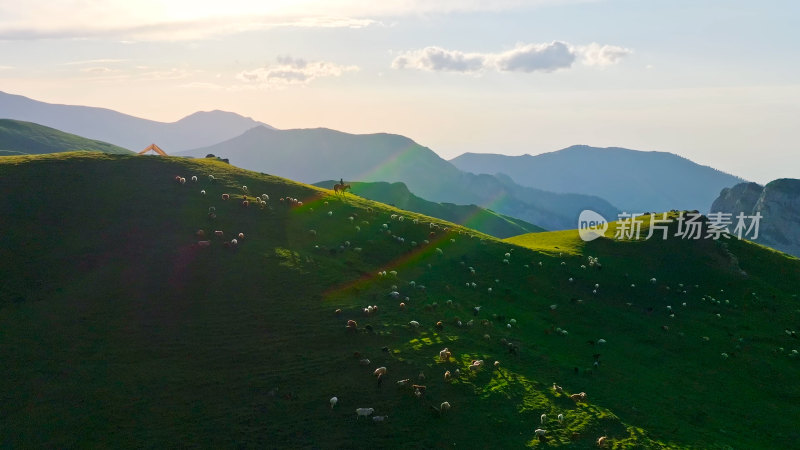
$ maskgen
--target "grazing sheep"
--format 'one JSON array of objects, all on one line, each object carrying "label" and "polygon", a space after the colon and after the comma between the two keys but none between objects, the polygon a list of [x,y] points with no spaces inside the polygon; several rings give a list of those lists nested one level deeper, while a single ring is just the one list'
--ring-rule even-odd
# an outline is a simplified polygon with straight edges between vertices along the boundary
[{"label": "grazing sheep", "polygon": [[356,329],[357,327],[357,322],[354,320],[348,320],[347,325],[346,323],[346,328],[351,329]]},{"label": "grazing sheep", "polygon": [[230,196],[229,194],[222,194],[222,200],[227,200],[231,197]]},{"label": "grazing sheep", "polygon": [[192,182],[197,182],[198,180],[197,176],[192,176],[191,179]]},{"label": "grazing sheep", "polygon": [[483,360],[473,360],[470,366],[469,367],[470,370],[475,371],[479,370],[482,366],[483,366],[484,362]]},{"label": "grazing sheep", "polygon": [[606,342],[606,340],[601,338],[597,340],[597,344],[605,344]]},{"label": "grazing sheep", "polygon": [[546,433],[548,431],[540,428],[538,428],[534,431],[537,436],[540,437],[544,436]]},{"label": "grazing sheep", "polygon": [[241,205],[244,207],[248,207],[249,205],[249,201],[247,200],[243,200],[245,201],[242,201]]},{"label": "grazing sheep", "polygon": [[563,395],[563,388],[555,383],[553,383],[553,390],[558,393],[562,393]]},{"label": "grazing sheep", "polygon": [[359,360],[359,364],[361,365],[365,365],[365,366],[370,364],[372,362],[368,359],[364,358],[364,359]]},{"label": "grazing sheep", "polygon": [[413,320],[409,322],[409,325],[415,328],[418,328],[420,325],[421,324],[417,321]]},{"label": "grazing sheep", "polygon": [[383,415],[385,416],[373,416],[372,418],[374,422],[381,422],[385,421],[388,417],[388,415]]},{"label": "grazing sheep", "polygon": [[546,414],[542,414],[540,417],[540,423],[544,425],[547,419],[547,415]]},{"label": "grazing sheep", "polygon": [[217,230],[214,232],[215,236],[220,238],[224,237],[224,232],[220,230]]},{"label": "grazing sheep", "polygon": [[607,441],[607,437],[606,436],[602,436],[597,439],[597,445],[604,448]]},{"label": "grazing sheep", "polygon": [[238,244],[238,240],[236,239],[232,239],[230,242],[232,246],[237,246]]},{"label": "grazing sheep", "polygon": [[206,195],[206,191],[204,190],[202,190],[200,191],[201,195]]},{"label": "grazing sheep", "polygon": [[409,379],[403,379],[405,380],[400,380],[396,383],[399,387],[403,387],[409,385],[411,380]]},{"label": "grazing sheep", "polygon": [[448,411],[451,407],[450,403],[446,401],[443,401],[440,406],[440,410],[441,412],[445,412]]},{"label": "grazing sheep", "polygon": [[198,241],[197,245],[200,247],[209,247],[211,243],[211,241],[206,240],[204,241]]},{"label": "grazing sheep", "polygon": [[560,424],[562,424],[564,420],[564,415],[562,414],[558,414],[557,419]]},{"label": "grazing sheep", "polygon": [[576,402],[583,401],[585,402],[586,398],[586,396],[585,392],[583,392],[579,393],[570,395],[570,398],[574,401]]},{"label": "grazing sheep", "polygon": [[357,420],[362,416],[366,417],[374,413],[374,408],[359,408],[357,409],[356,410],[357,416]]},{"label": "grazing sheep", "polygon": [[451,373],[448,369],[444,374],[444,381],[446,382],[450,381],[451,377]]},{"label": "grazing sheep", "polygon": [[378,367],[373,373],[374,376],[378,376],[385,375],[387,372],[387,368],[385,367]]},{"label": "grazing sheep", "polygon": [[439,355],[440,361],[449,361],[450,357],[451,357],[451,353],[448,348],[444,348],[444,349],[440,351]]},{"label": "grazing sheep", "polygon": [[338,402],[338,398],[335,396],[330,399],[331,410],[332,409],[336,406],[336,405]]},{"label": "grazing sheep", "polygon": [[181,184],[185,184],[186,183],[186,179],[182,177],[181,177],[179,181],[180,181]]},{"label": "grazing sheep", "polygon": [[500,366],[500,362],[498,361],[494,361],[494,367],[497,368]]}]

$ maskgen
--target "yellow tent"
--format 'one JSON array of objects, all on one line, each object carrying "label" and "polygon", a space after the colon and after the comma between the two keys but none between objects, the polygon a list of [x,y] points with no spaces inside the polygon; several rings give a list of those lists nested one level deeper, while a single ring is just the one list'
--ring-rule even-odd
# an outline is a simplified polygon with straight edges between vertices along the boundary
[{"label": "yellow tent", "polygon": [[154,143],[149,146],[143,150],[139,152],[140,155],[152,150],[153,151],[159,155],[163,156],[167,156],[167,154],[159,147],[155,144]]}]

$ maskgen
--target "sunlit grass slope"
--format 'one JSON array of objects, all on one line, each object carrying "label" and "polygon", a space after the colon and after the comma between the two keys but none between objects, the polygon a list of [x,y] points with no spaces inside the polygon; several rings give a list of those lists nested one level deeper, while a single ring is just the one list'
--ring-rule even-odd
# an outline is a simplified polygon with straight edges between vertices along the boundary
[{"label": "sunlit grass slope", "polygon": [[[558,254],[567,237],[539,252],[502,242],[470,230],[366,200],[244,170],[211,160],[68,153],[0,158],[0,380],[0,446],[9,447],[504,448],[540,447],[591,448],[605,434],[614,448],[791,448],[798,440],[800,358],[790,355],[799,342],[783,330],[798,328],[799,261],[745,242],[668,242],[619,243],[601,239]],[[420,400],[395,382],[406,378],[428,387]],[[386,421],[356,420],[355,408],[372,407]],[[389,370],[380,387],[371,373],[383,365]],[[585,391],[588,401],[575,403],[566,395]],[[487,362],[477,373],[467,369],[474,358]],[[437,358],[444,346],[454,354],[446,363]],[[535,428],[547,429],[547,442],[536,439]],[[253,200],[262,193],[270,196],[265,208]],[[235,247],[223,245],[239,233],[245,234]],[[344,328],[349,319],[358,321],[357,333]],[[436,410],[444,400],[453,406],[444,414]],[[445,370],[462,374],[445,383]],[[379,308],[369,316],[362,310],[370,304]],[[564,388],[564,395],[552,391],[554,381]],[[333,395],[340,399],[335,409],[328,402]]]}]

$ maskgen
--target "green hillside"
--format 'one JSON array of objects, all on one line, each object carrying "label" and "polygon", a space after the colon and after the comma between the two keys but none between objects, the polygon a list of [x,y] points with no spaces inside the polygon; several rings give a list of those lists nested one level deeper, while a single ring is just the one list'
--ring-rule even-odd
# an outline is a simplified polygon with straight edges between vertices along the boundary
[{"label": "green hillside", "polygon": [[[564,236],[537,252],[434,219],[365,200],[203,159],[65,153],[3,158],[0,162],[0,294],[0,446],[11,448],[67,447],[436,448],[596,448],[597,437],[608,436],[610,448],[793,448],[798,440],[800,358],[792,353],[800,343],[784,330],[800,329],[797,292],[800,281],[800,261],[746,242],[728,242],[727,248],[710,241],[621,243],[603,239],[584,244]],[[420,399],[396,381],[407,378],[428,388]],[[355,408],[370,408],[385,422],[356,417]],[[372,372],[382,366],[389,370],[379,386]],[[478,371],[467,369],[473,359],[486,361]],[[270,196],[263,208],[249,194]],[[446,362],[438,360],[444,346],[454,355]],[[575,402],[566,395],[585,392],[587,400]],[[461,375],[445,382],[443,374],[458,369]],[[538,427],[547,430],[545,443],[534,435]],[[357,331],[345,329],[350,319],[358,321]],[[229,240],[241,232],[245,236],[233,247]],[[444,400],[453,405],[449,411],[438,411]],[[588,264],[588,256],[598,257],[601,266]],[[362,310],[369,305],[379,306],[371,315]]]},{"label": "green hillside", "polygon": [[88,139],[34,123],[7,119],[0,119],[0,156],[12,156],[16,154],[34,154],[53,153],[73,151],[94,151],[113,154],[130,154],[132,151],[101,141]]},{"label": "green hillside", "polygon": [[[540,232],[545,230],[533,224],[474,205],[458,205],[451,203],[442,203],[432,202],[419,197],[410,192],[405,184],[401,182],[392,183],[384,182],[351,182],[351,187],[354,194],[402,209],[442,219],[500,238],[505,238],[535,232]],[[326,181],[313,184],[317,186],[332,189],[336,181]]]}]

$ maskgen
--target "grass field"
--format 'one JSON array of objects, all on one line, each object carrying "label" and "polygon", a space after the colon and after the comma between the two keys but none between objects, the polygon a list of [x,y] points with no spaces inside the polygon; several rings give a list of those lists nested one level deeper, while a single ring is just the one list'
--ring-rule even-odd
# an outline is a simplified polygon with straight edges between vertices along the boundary
[{"label": "grass field", "polygon": [[[800,260],[745,241],[579,241],[577,232],[541,233],[500,241],[477,232],[359,198],[239,169],[217,161],[88,153],[0,157],[0,380],[0,447],[502,448],[544,447],[595,448],[598,436],[609,436],[609,448],[794,448],[798,440],[800,356],[792,356],[800,341],[785,332],[800,329]],[[407,378],[428,388],[421,400],[395,382]],[[371,407],[389,419],[381,423],[355,416],[358,407]],[[382,365],[389,370],[380,387],[371,373]],[[198,229],[204,229],[212,245],[199,248]],[[566,395],[586,391],[588,401],[575,403]],[[477,373],[467,369],[474,358],[487,362]],[[454,354],[446,363],[437,358],[444,346]],[[223,245],[240,232],[245,235],[234,248]],[[442,374],[458,369],[462,375],[446,383]],[[271,198],[263,208],[253,198],[265,192]],[[357,333],[344,328],[349,318],[358,321]],[[538,441],[534,429],[547,429],[547,441]],[[453,405],[445,414],[437,410],[443,400]],[[370,316],[361,310],[369,304],[380,308]],[[565,395],[551,390],[553,382],[563,386]],[[335,395],[340,401],[332,410],[328,400]],[[225,240],[212,236],[215,230],[225,231]],[[291,206],[287,198],[297,198],[304,204]],[[514,355],[504,341],[519,349]]]}]

